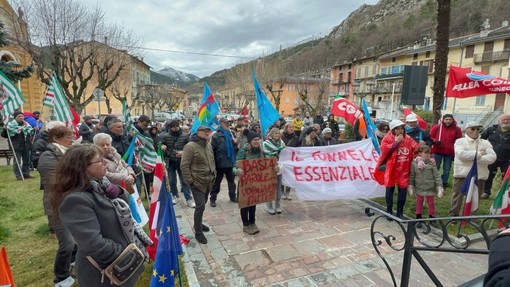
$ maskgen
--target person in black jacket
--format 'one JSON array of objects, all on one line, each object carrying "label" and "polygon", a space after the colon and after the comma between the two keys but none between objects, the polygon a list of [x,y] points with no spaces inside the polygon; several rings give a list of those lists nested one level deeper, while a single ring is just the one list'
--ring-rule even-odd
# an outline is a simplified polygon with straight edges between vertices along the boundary
[{"label": "person in black jacket", "polygon": [[237,142],[230,129],[231,122],[233,121],[226,118],[220,118],[220,127],[212,137],[211,144],[214,153],[217,175],[210,194],[210,203],[211,207],[216,207],[216,200],[220,190],[220,186],[224,175],[227,179],[228,183],[229,195],[230,201],[237,202],[235,176],[233,171],[236,161]]},{"label": "person in black jacket", "polygon": [[332,132],[332,134],[331,136],[336,139],[338,139],[339,135],[339,125],[337,121],[335,119],[333,114],[330,114],[325,124],[325,128],[330,128]]},{"label": "person in black jacket", "polygon": [[93,143],[93,138],[96,133],[95,128],[92,122],[92,116],[84,116],[83,121],[79,128],[79,133],[82,137],[82,142],[85,143]]},{"label": "person in black jacket", "polygon": [[430,147],[432,146],[432,140],[429,133],[419,127],[418,120],[415,114],[410,114],[406,116],[406,125],[405,130],[407,135],[408,135],[421,145],[426,145]]},{"label": "person in black jacket", "polygon": [[180,166],[182,153],[184,147],[189,141],[189,136],[182,131],[178,120],[172,120],[168,125],[168,132],[161,135],[160,139],[164,153],[168,174],[170,178],[170,191],[175,198],[179,197],[177,189],[177,175],[181,184],[181,192],[183,192],[188,207],[194,208],[195,204],[191,195],[191,192],[189,187],[184,180]]},{"label": "person in black jacket", "polygon": [[108,130],[106,133],[110,135],[112,138],[112,145],[117,151],[120,155],[124,155],[126,152],[128,148],[130,143],[127,137],[124,132],[124,128],[123,124],[121,120],[117,118],[113,118],[115,119],[111,119],[108,123]]},{"label": "person in black jacket", "polygon": [[300,146],[299,139],[298,135],[296,134],[294,124],[291,122],[289,122],[285,124],[282,134],[282,139],[284,142],[286,147],[298,147]]},{"label": "person in black jacket", "polygon": [[491,243],[489,253],[488,270],[485,276],[483,286],[487,287],[498,286],[510,286],[510,228],[500,233]]},{"label": "person in black jacket", "polygon": [[325,125],[324,119],[322,115],[321,116],[320,112],[317,112],[316,116],[314,117],[313,122],[315,124],[319,124],[320,128],[323,129],[324,129]]},{"label": "person in black jacket", "polygon": [[503,175],[505,174],[510,164],[510,115],[504,114],[499,117],[498,122],[499,124],[489,127],[481,134],[481,138],[489,141],[492,145],[497,157],[496,161],[488,166],[489,171],[489,175],[486,181],[484,191],[480,198],[485,199],[489,199],[493,182],[498,169],[498,167]]}]

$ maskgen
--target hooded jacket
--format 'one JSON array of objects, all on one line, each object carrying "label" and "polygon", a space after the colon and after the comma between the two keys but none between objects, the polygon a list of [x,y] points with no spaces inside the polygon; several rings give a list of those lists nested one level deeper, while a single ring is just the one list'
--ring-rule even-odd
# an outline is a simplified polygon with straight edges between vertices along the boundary
[{"label": "hooded jacket", "polygon": [[438,154],[445,155],[454,156],[455,153],[454,148],[455,141],[463,136],[460,127],[457,126],[457,122],[454,120],[450,126],[445,126],[443,123],[434,125],[430,131],[430,136],[433,142],[439,141],[439,144],[433,144],[431,152],[433,154]]},{"label": "hooded jacket", "polygon": [[[384,174],[384,185],[387,187],[393,187],[396,185],[400,188],[407,188],[409,184],[409,175],[413,158],[419,145],[416,141],[409,136],[405,135],[403,140],[399,143],[396,142],[393,133],[389,132],[383,139],[381,143],[381,154],[377,164],[377,168],[383,164],[386,164],[386,168]],[[386,163],[382,162],[387,159]]]}]

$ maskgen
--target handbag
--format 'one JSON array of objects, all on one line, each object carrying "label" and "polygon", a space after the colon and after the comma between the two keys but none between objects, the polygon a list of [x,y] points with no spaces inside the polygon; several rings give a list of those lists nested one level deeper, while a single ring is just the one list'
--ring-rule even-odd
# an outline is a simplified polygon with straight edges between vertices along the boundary
[{"label": "handbag", "polygon": [[117,258],[110,264],[106,268],[102,269],[96,261],[90,256],[86,257],[94,267],[98,269],[102,273],[101,283],[105,282],[104,281],[104,276],[110,279],[111,285],[121,285],[131,278],[142,264],[144,263],[145,257],[142,251],[137,247],[135,243],[132,243],[127,246]]}]

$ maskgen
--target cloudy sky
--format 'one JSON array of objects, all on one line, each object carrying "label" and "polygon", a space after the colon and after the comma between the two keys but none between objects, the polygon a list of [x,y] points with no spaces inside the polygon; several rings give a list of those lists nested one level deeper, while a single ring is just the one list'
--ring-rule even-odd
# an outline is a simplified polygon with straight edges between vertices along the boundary
[{"label": "cloudy sky", "polygon": [[212,73],[277,51],[281,46],[285,48],[310,37],[327,35],[331,30],[362,4],[375,4],[378,0],[339,0],[333,1],[311,0],[279,0],[275,1],[263,0],[237,0],[233,1],[221,0],[198,1],[194,0],[110,0],[106,1],[82,0],[84,4],[92,8],[98,5],[104,10],[111,21],[129,29],[142,39],[144,47],[157,50],[145,50],[144,61],[156,70],[166,66],[202,77]]}]

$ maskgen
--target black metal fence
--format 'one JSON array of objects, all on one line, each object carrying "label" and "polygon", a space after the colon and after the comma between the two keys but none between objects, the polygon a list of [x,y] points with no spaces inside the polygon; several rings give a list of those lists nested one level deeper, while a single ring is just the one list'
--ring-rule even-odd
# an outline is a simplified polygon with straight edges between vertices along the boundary
[{"label": "black metal fence", "polygon": [[[378,255],[383,261],[389,272],[394,286],[398,286],[394,272],[384,255],[381,249],[385,244],[394,251],[403,251],[402,274],[400,280],[400,286],[409,286],[412,259],[413,256],[436,286],[443,286],[443,285],[419,253],[425,251],[476,254],[483,254],[488,255],[491,242],[499,223],[505,228],[508,228],[507,220],[510,215],[494,215],[450,217],[416,219],[404,220],[387,213],[385,211],[375,207],[368,207],[364,210],[367,216],[376,216],[371,225],[370,233],[373,246]],[[385,234],[379,227],[387,226],[387,223],[382,224],[381,220],[388,221],[386,220],[394,221],[398,226],[397,231],[401,231],[404,236],[404,242],[397,241],[397,237],[393,234]],[[477,244],[477,248],[473,246],[473,242],[468,235],[463,233],[467,226],[471,226],[480,239],[485,244]]]}]

